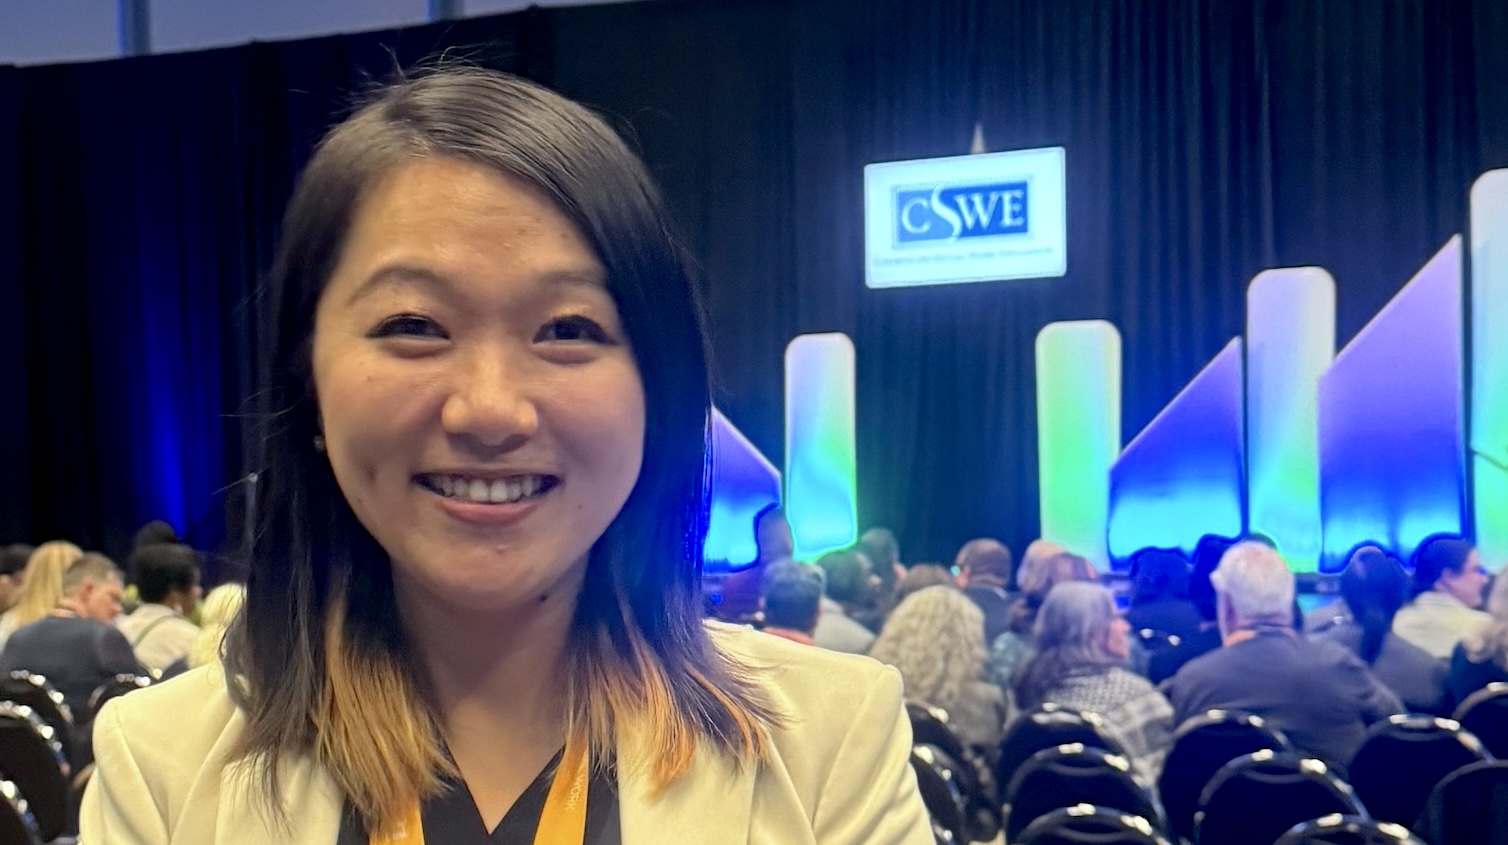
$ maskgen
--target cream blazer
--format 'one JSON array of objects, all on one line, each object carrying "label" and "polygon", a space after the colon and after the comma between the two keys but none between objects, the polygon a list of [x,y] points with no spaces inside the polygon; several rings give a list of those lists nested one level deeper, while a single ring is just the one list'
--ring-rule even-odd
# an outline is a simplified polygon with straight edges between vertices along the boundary
[{"label": "cream blazer", "polygon": [[[929,821],[909,765],[911,731],[902,706],[902,685],[896,670],[864,657],[837,654],[754,631],[709,623],[716,646],[751,670],[786,721],[774,730],[771,763],[741,770],[720,754],[700,750],[689,772],[654,798],[643,766],[623,763],[653,759],[629,728],[618,738],[619,811],[623,845],[934,845]],[[83,798],[80,845],[335,845],[344,799],[325,772],[307,758],[286,765],[281,775],[286,827],[273,822],[247,786],[244,767],[224,765],[225,755],[244,727],[244,716],[227,696],[223,674],[217,666],[201,668],[165,683],[112,700],[97,717],[93,731],[97,769]]]}]

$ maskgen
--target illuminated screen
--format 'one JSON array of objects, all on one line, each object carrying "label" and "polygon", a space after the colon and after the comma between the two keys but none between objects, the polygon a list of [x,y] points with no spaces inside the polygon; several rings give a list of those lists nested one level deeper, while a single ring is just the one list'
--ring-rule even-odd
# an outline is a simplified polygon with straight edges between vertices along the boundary
[{"label": "illuminated screen", "polygon": [[786,395],[786,481],[785,512],[792,530],[797,560],[812,561],[831,550],[847,547],[857,540],[855,350],[850,338],[840,332],[797,336],[787,347],[785,361]]},{"label": "illuminated screen", "polygon": [[1470,203],[1470,226],[1472,269],[1472,341],[1471,448],[1473,455],[1475,537],[1482,561],[1496,571],[1508,562],[1508,329],[1508,223],[1508,168],[1484,173],[1472,187]]},{"label": "illuminated screen", "polygon": [[1062,146],[1030,150],[873,164],[865,167],[865,280],[869,288],[883,288],[1061,276],[1066,273],[1065,152]]},{"label": "illuminated screen", "polygon": [[762,509],[780,502],[780,473],[720,411],[714,408],[711,417],[710,511],[707,534],[704,543],[704,571],[713,573],[741,569],[755,562],[757,553],[753,520]]}]

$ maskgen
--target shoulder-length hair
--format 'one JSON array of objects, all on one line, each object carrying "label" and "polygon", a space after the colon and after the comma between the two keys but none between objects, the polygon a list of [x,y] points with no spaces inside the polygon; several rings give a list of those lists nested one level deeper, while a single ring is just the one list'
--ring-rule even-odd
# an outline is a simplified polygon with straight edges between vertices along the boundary
[{"label": "shoulder-length hair", "polygon": [[283,759],[308,753],[327,769],[372,832],[391,831],[412,802],[439,794],[443,776],[453,772],[412,654],[398,625],[390,558],[355,516],[313,443],[318,431],[310,368],[314,313],[364,196],[382,176],[414,160],[446,156],[492,169],[541,190],[580,229],[602,261],[641,375],[647,405],[643,468],[629,499],[592,550],[571,633],[567,723],[568,741],[585,745],[594,766],[604,766],[614,753],[615,726],[630,721],[646,730],[653,781],[662,788],[687,770],[696,744],[703,741],[745,763],[766,757],[771,712],[744,673],[713,646],[701,623],[697,589],[706,514],[707,424],[711,401],[704,333],[687,257],[669,230],[661,198],[641,162],[604,121],[576,103],[518,78],[475,68],[446,68],[384,87],[323,139],[299,180],[284,219],[282,241],[266,290],[264,320],[268,326],[258,509],[263,518],[254,542],[245,611],[230,630],[225,659],[231,692],[248,716],[236,757],[254,765],[271,807],[280,806],[276,770]]},{"label": "shoulder-length hair", "polygon": [[871,657],[896,668],[902,676],[907,697],[947,710],[957,708],[967,697],[970,683],[981,680],[986,654],[983,631],[983,613],[974,602],[955,587],[938,585],[924,588],[906,597],[889,616],[870,650]]},{"label": "shoulder-length hair", "polygon": [[44,543],[32,552],[23,571],[21,587],[15,604],[6,614],[13,630],[42,618],[55,608],[64,595],[64,575],[70,566],[84,556],[84,552],[79,547],[67,541],[57,540]]},{"label": "shoulder-length hair", "polygon": [[1016,708],[1025,710],[1037,708],[1067,678],[1077,675],[1101,672],[1120,664],[1121,660],[1110,654],[1107,647],[1110,627],[1116,615],[1115,602],[1108,589],[1094,582],[1071,581],[1053,586],[1043,602],[1035,622],[1036,651],[1017,671],[1010,684]]}]

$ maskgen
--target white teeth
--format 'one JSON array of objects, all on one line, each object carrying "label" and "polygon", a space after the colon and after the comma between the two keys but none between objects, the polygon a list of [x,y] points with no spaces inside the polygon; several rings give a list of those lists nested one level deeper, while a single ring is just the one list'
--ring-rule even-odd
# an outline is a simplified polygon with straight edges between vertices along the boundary
[{"label": "white teeth", "polygon": [[544,477],[535,475],[490,481],[449,475],[428,476],[431,487],[445,496],[481,503],[500,504],[513,502],[536,495],[543,487]]},{"label": "white teeth", "polygon": [[500,480],[496,480],[491,483],[488,493],[489,501],[494,502],[504,502],[515,498],[510,495],[509,485],[506,481]]}]

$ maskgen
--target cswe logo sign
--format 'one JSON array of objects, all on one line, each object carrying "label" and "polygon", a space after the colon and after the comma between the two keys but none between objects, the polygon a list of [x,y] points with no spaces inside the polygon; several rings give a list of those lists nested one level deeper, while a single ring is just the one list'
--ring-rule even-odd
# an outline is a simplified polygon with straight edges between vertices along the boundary
[{"label": "cswe logo sign", "polygon": [[1029,231],[1029,186],[1026,180],[983,184],[959,184],[901,188],[895,191],[895,241],[897,245],[920,243],[954,242],[965,239],[1024,234]]}]

